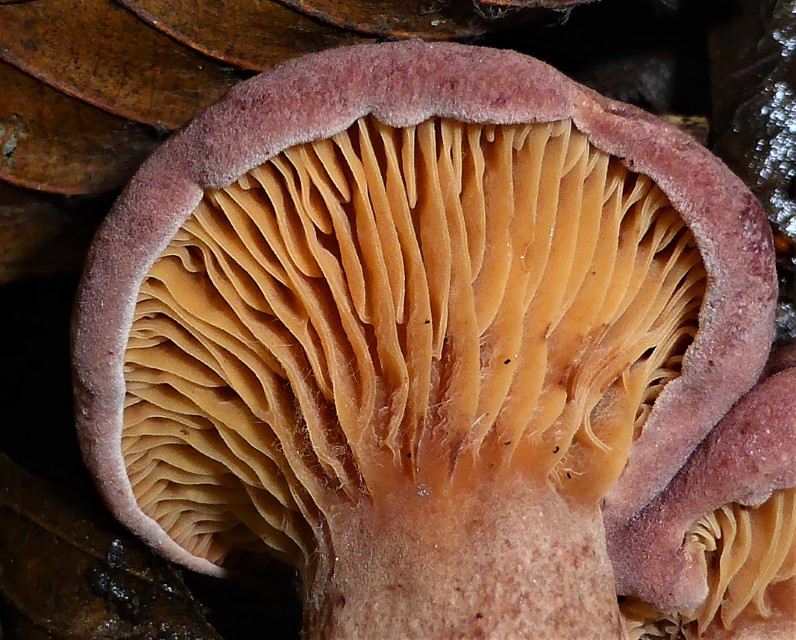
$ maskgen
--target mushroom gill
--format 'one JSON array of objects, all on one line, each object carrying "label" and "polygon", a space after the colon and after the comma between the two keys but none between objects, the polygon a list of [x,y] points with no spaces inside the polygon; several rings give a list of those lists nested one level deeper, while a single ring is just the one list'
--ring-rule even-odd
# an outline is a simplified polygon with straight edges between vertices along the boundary
[{"label": "mushroom gill", "polygon": [[125,358],[126,395],[121,451],[138,505],[186,550],[219,566],[240,568],[263,550],[311,573],[317,547],[329,546],[327,512],[334,504],[378,504],[403,487],[420,496],[447,495],[453,501],[469,484],[488,484],[501,474],[519,474],[539,486],[554,486],[572,503],[594,506],[618,478],[657,394],[675,376],[695,332],[706,281],[704,266],[690,231],[657,185],[597,148],[569,120],[521,125],[481,125],[434,117],[410,128],[393,128],[368,115],[335,136],[290,147],[222,189],[210,189],[155,262],[140,288]]},{"label": "mushroom gill", "polygon": [[760,617],[768,617],[773,612],[765,598],[767,587],[796,577],[796,488],[774,491],[771,497],[758,507],[748,507],[735,503],[724,506],[696,522],[688,532],[686,545],[694,547],[703,565],[703,571],[707,574],[709,593],[707,600],[697,609],[685,615],[686,620],[697,620],[700,636],[717,613],[724,628],[732,628],[734,620],[743,612]]}]

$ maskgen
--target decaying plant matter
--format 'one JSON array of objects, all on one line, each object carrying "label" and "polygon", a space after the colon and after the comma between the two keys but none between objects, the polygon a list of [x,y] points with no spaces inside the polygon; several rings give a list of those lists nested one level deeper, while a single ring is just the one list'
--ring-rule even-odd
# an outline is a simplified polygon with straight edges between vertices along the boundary
[{"label": "decaying plant matter", "polygon": [[[689,562],[695,545],[722,544],[700,517],[769,499],[782,514],[793,501],[793,446],[782,445],[795,426],[785,410],[775,439],[762,437],[769,425],[744,417],[748,407],[777,407],[791,374],[774,374],[727,414],[760,377],[771,345],[776,288],[770,232],[758,204],[740,181],[692,138],[638,110],[600,97],[533,59],[516,54],[456,45],[407,42],[340,49],[293,61],[240,86],[157,151],[131,182],[94,241],[78,300],[73,335],[78,428],[85,456],[106,501],[119,518],[162,553],[192,568],[216,574],[250,570],[275,557],[295,565],[302,579],[305,633],[312,637],[419,637],[620,637],[625,631],[616,593],[637,595],[664,615],[680,616],[709,597]],[[667,535],[654,520],[658,513],[687,514],[688,550],[654,555]],[[742,427],[760,445],[749,450],[745,465],[727,453]],[[783,518],[777,553],[793,546],[793,519]],[[727,482],[702,477],[718,464]],[[779,569],[762,573],[774,582],[788,575]],[[698,480],[710,499],[693,499]]]}]

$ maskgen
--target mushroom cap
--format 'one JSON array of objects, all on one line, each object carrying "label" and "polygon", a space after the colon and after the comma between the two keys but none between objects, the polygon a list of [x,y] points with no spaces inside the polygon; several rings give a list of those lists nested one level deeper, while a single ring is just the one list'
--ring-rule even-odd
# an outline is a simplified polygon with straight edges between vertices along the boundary
[{"label": "mushroom cap", "polygon": [[198,205],[206,189],[222,188],[287,148],[343,132],[359,118],[369,115],[391,127],[407,127],[437,116],[472,123],[504,125],[570,120],[594,147],[620,159],[632,172],[649,176],[677,210],[695,238],[709,278],[699,317],[699,331],[684,357],[681,376],[669,383],[658,397],[620,479],[606,498],[606,518],[621,521],[636,513],[668,483],[698,443],[757,378],[766,360],[773,333],[776,287],[770,232],[757,200],[725,166],[690,137],[638,109],[600,97],[537,60],[516,53],[450,44],[430,44],[411,41],[344,48],[296,59],[241,84],[153,154],[128,185],[97,234],[88,257],[77,300],[73,328],[73,369],[78,433],[85,458],[103,496],[118,518],[163,554],[194,569],[219,574],[224,570],[178,546],[157,522],[142,512],[132,491],[121,449],[126,382],[124,359],[139,289],[156,260]]}]

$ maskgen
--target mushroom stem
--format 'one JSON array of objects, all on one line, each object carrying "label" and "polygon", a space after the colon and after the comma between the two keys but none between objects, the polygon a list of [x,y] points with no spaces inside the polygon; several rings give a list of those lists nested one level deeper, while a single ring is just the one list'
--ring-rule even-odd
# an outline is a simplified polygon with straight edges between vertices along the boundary
[{"label": "mushroom stem", "polygon": [[503,482],[483,484],[468,494],[428,495],[423,491],[392,494],[384,503],[339,507],[328,515],[335,563],[330,577],[310,587],[306,603],[304,633],[309,638],[356,638],[377,636],[384,639],[413,638],[611,638],[625,638],[616,600],[613,575],[605,546],[602,520],[598,507],[569,504],[553,487],[528,486],[527,479],[516,478]]}]

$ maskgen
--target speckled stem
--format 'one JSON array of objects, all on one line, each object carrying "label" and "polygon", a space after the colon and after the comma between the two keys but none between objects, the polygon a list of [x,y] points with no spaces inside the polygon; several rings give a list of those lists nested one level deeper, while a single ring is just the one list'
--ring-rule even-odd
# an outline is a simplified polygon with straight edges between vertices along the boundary
[{"label": "speckled stem", "polygon": [[395,494],[377,509],[368,505],[340,508],[328,517],[334,545],[335,568],[329,580],[313,586],[306,605],[305,636],[309,638],[451,639],[455,638],[526,639],[615,639],[625,637],[616,601],[612,571],[605,547],[601,516],[596,506],[585,507],[567,504],[552,487],[540,487],[515,478],[503,483],[486,483],[468,496]]}]

